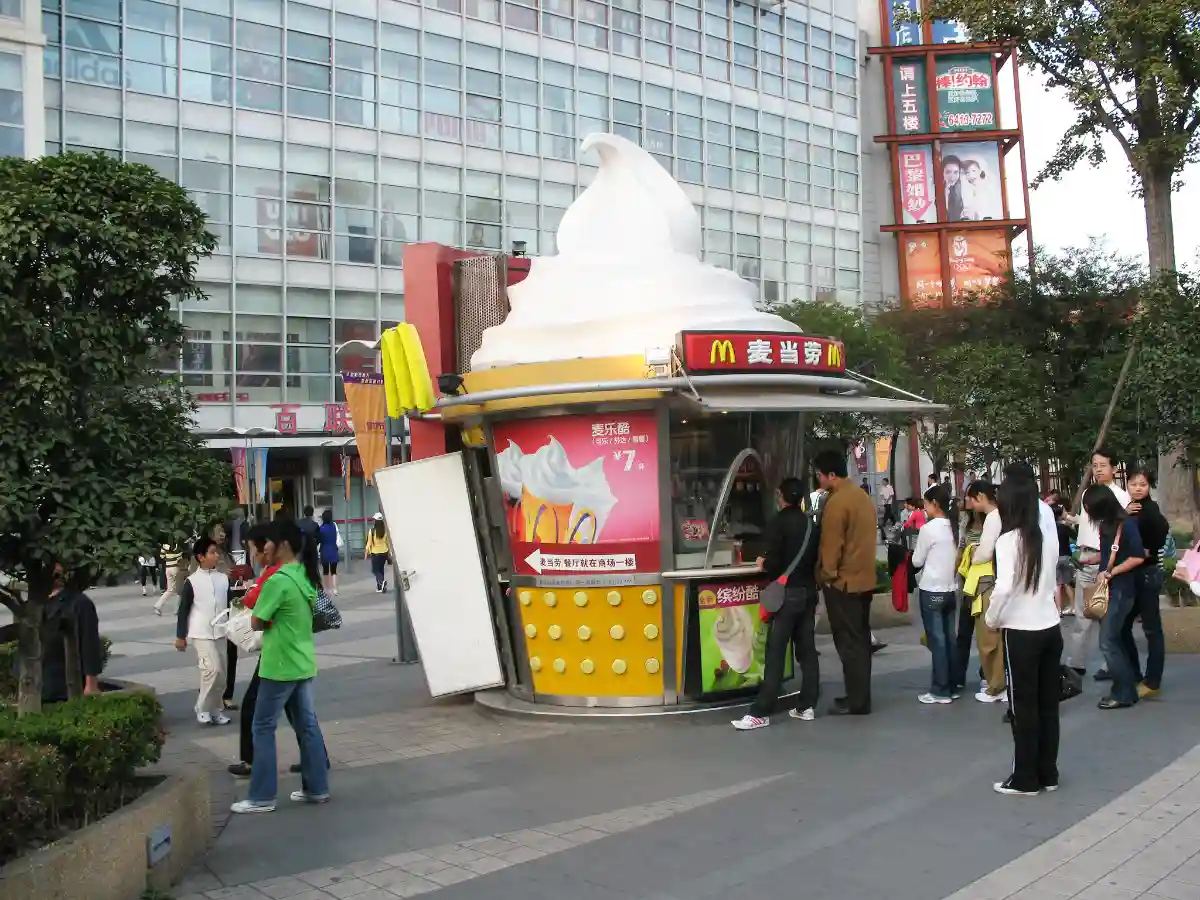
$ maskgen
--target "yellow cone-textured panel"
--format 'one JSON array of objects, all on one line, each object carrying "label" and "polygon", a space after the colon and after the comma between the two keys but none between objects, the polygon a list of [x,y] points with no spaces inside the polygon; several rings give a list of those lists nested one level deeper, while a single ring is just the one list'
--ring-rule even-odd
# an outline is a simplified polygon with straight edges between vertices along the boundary
[{"label": "yellow cone-textured panel", "polygon": [[[541,664],[535,668],[531,663],[535,693],[565,696],[618,697],[659,697],[665,692],[660,661],[663,657],[661,589],[657,586],[649,587],[643,585],[618,588],[559,588],[557,592],[531,587],[532,603],[516,605],[524,633],[553,641],[553,660],[546,660],[545,645],[541,649]],[[535,656],[536,640],[531,637],[525,651]],[[645,664],[650,658],[657,662],[650,668]],[[565,596],[572,602],[556,602]]]}]

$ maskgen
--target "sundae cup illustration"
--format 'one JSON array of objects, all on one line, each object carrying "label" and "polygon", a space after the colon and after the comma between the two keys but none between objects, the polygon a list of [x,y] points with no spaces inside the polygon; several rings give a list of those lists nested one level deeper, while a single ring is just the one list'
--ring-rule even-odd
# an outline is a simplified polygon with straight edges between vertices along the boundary
[{"label": "sundae cup illustration", "polygon": [[713,634],[723,658],[734,671],[744,675],[751,667],[753,659],[755,629],[749,613],[744,606],[732,606],[721,609],[713,626]]}]

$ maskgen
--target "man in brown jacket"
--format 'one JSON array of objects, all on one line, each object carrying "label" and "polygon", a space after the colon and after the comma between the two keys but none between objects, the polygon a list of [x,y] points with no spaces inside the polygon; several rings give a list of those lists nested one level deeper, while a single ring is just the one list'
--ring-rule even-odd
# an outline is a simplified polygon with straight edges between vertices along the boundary
[{"label": "man in brown jacket", "polygon": [[845,456],[835,451],[827,451],[817,455],[813,463],[821,489],[828,491],[820,516],[821,526],[817,578],[823,588],[828,618],[836,649],[843,666],[846,696],[836,699],[830,713],[834,715],[865,715],[870,713],[871,646],[870,605],[876,585],[876,517],[874,503],[866,492],[848,480]]}]

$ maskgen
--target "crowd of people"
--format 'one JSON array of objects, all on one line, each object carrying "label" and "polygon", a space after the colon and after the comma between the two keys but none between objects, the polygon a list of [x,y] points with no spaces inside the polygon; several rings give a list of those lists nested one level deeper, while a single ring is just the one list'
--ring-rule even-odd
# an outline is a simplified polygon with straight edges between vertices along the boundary
[{"label": "crowd of people", "polygon": [[[878,508],[866,490],[847,479],[846,459],[837,452],[821,453],[812,463],[820,490],[810,496],[800,478],[784,479],[777,494],[778,512],[768,527],[765,554],[758,561],[767,579],[784,583],[782,606],[770,615],[764,678],[752,707],[733,727],[746,732],[768,726],[777,708],[789,651],[800,666],[800,691],[788,700],[788,715],[807,722],[815,719],[820,680],[814,626],[822,596],[846,688],[827,711],[832,715],[868,715],[871,711],[871,654],[870,605],[875,586],[876,533],[900,534],[908,576],[901,591],[915,590],[931,664],[930,685],[916,699],[927,706],[949,706],[966,693],[972,642],[978,648],[979,703],[1007,702],[1015,749],[1012,773],[993,787],[1001,794],[1030,795],[1058,789],[1059,707],[1068,673],[1086,674],[1088,650],[1097,639],[1105,664],[1093,677],[1109,686],[1098,705],[1103,710],[1126,709],[1160,692],[1165,654],[1159,601],[1163,580],[1162,560],[1170,542],[1170,526],[1150,494],[1153,475],[1143,468],[1129,473],[1128,492],[1116,484],[1114,455],[1101,448],[1091,458],[1091,480],[1078,515],[1070,514],[1056,490],[1041,497],[1032,467],[1020,462],[1007,467],[999,484],[971,475],[961,498],[954,497],[949,480],[930,475],[924,497],[907,499],[899,516],[887,515],[896,495],[885,479],[886,505]],[[1149,651],[1143,670],[1132,631],[1140,621]]]},{"label": "crowd of people", "polygon": [[[217,726],[231,724],[230,711],[240,711],[240,759],[228,768],[232,776],[249,779],[248,797],[233,804],[233,813],[268,813],[276,808],[277,776],[276,728],[281,714],[292,724],[302,759],[291,771],[302,776],[302,788],[290,794],[293,802],[322,803],[329,799],[329,761],[314,704],[312,683],[317,673],[313,624],[320,595],[338,596],[338,564],[345,554],[345,542],[331,511],[325,510],[318,522],[311,506],[298,521],[285,517],[239,529],[240,559],[228,548],[226,526],[219,524],[191,542],[190,554],[175,546],[162,546],[157,557],[143,554],[139,559],[144,594],[147,580],[164,587],[153,608],[158,615],[176,598],[176,650],[194,650],[200,680],[195,709],[197,723]],[[235,605],[249,611],[251,628],[262,633],[261,651],[240,705],[234,701],[238,649],[221,624],[221,613]],[[370,523],[363,559],[370,559],[379,593],[387,588],[386,569],[390,556],[384,517],[378,513]]]}]

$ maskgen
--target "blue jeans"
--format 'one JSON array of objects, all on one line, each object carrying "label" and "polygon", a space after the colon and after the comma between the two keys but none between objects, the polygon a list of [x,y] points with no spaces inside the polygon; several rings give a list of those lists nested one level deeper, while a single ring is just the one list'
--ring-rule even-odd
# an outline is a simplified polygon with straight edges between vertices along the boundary
[{"label": "blue jeans", "polygon": [[315,712],[311,679],[293,682],[284,682],[261,678],[252,725],[254,754],[248,798],[253,803],[267,804],[275,802],[277,791],[277,767],[276,728],[281,713],[287,708],[299,745],[304,788],[310,795],[321,796],[329,794],[327,759],[323,737]]},{"label": "blue jeans", "polygon": [[1106,669],[1113,679],[1109,696],[1122,703],[1133,704],[1137,702],[1137,675],[1134,661],[1130,659],[1122,634],[1126,621],[1134,607],[1136,600],[1136,580],[1131,574],[1113,580],[1110,587],[1108,609],[1100,624],[1100,647],[1106,663]]},{"label": "blue jeans", "polygon": [[[919,590],[919,602],[922,619],[932,660],[933,669],[930,693],[937,697],[949,698],[956,686],[951,683],[952,673],[956,670],[958,650],[956,643],[955,625],[956,615],[955,592],[933,592]],[[940,608],[935,608],[937,601],[941,601]]]},{"label": "blue jeans", "polygon": [[[1149,688],[1160,689],[1165,661],[1165,639],[1161,617],[1160,598],[1165,574],[1161,567],[1147,564],[1142,567],[1134,613],[1140,615],[1147,644],[1147,656],[1144,682]],[[1129,636],[1127,646],[1132,644],[1132,615],[1125,625]],[[1133,645],[1135,656],[1136,662],[1136,645]]]}]

